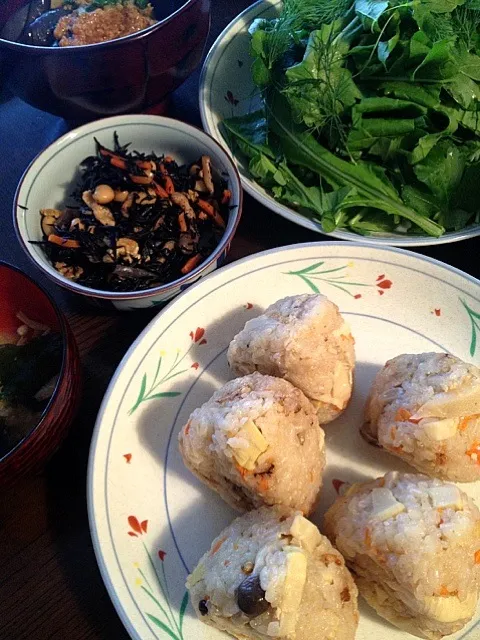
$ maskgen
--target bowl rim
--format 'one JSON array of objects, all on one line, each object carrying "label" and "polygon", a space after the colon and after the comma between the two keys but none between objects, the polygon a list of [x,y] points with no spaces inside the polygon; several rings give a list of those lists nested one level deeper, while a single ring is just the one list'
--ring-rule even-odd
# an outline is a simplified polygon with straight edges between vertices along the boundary
[{"label": "bowl rim", "polygon": [[103,42],[83,45],[74,45],[66,47],[56,47],[36,45],[31,45],[5,39],[0,37],[0,45],[6,46],[12,49],[19,49],[34,54],[44,54],[47,52],[59,52],[52,55],[77,55],[82,50],[89,51],[119,46],[126,42],[131,42],[145,38],[154,32],[158,30],[180,15],[190,7],[202,0],[184,0],[184,3],[172,13],[156,23],[139,31],[111,40],[107,40]]},{"label": "bowl rim", "polygon": [[[13,201],[13,220],[15,232],[22,248],[31,261],[51,280],[60,286],[81,295],[107,300],[130,300],[147,298],[171,291],[199,278],[207,270],[223,251],[227,250],[236,232],[242,214],[243,204],[243,190],[240,175],[229,151],[209,134],[196,126],[171,117],[145,114],[126,115],[114,116],[93,121],[71,130],[55,140],[36,155],[29,164],[22,175],[16,189]],[[54,146],[61,144],[67,140],[72,138],[72,134],[86,133],[93,128],[89,135],[94,136],[97,127],[103,124],[115,125],[127,121],[132,125],[147,124],[176,124],[193,131],[225,156],[227,164],[230,169],[229,174],[230,181],[234,178],[238,188],[239,196],[235,209],[231,210],[229,220],[233,215],[232,228],[228,231],[228,224],[219,243],[213,252],[196,268],[188,274],[171,282],[151,288],[132,292],[123,292],[105,291],[84,286],[76,283],[46,269],[45,265],[32,254],[27,246],[30,241],[24,237],[20,229],[19,218],[24,211],[19,200],[24,183],[34,164],[44,155],[53,150]]]},{"label": "bowl rim", "polygon": [[62,362],[55,385],[54,390],[47,404],[43,410],[38,420],[29,432],[8,451],[7,453],[0,457],[0,466],[7,462],[37,431],[41,429],[46,419],[47,415],[55,402],[59,392],[62,381],[63,382],[66,369],[68,353],[68,338],[71,331],[65,316],[58,305],[53,298],[42,285],[38,284],[34,279],[19,268],[5,261],[0,260],[0,268],[6,268],[11,270],[22,276],[41,292],[46,298],[54,311],[59,323],[62,340]]},{"label": "bowl rim", "polygon": [[[275,214],[302,228],[323,236],[328,240],[337,240],[368,244],[378,247],[397,247],[407,250],[420,247],[430,247],[473,239],[480,236],[480,223],[472,223],[460,230],[447,231],[440,237],[429,236],[425,233],[416,235],[383,234],[364,236],[342,228],[329,232],[323,230],[321,223],[302,215],[292,207],[277,200],[253,177],[246,167],[242,165],[240,175],[242,186],[252,198]],[[198,93],[200,116],[204,130],[218,141],[221,140],[228,146],[226,139],[221,133],[218,126],[212,122],[212,104],[207,97],[214,76],[212,70],[212,62],[221,56],[225,47],[239,34],[234,31],[238,24],[244,31],[251,22],[250,18],[256,18],[262,6],[274,8],[281,4],[281,0],[255,0],[228,23],[215,39],[206,55],[201,69],[198,87]],[[236,167],[241,163],[238,154],[230,151]]]}]

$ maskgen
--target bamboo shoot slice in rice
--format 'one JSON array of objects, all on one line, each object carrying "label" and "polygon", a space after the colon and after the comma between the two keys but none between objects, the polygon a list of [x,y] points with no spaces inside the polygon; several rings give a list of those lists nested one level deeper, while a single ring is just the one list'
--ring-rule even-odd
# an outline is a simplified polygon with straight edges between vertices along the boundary
[{"label": "bamboo shoot slice in rice", "polygon": [[311,640],[318,637],[339,640],[353,640],[358,622],[357,590],[341,556],[315,526],[297,512],[277,507],[264,507],[238,518],[218,536],[187,580],[187,584],[194,609],[202,621],[241,639],[267,640],[271,638],[282,638],[286,640]]},{"label": "bamboo shoot slice in rice", "polygon": [[[438,640],[463,628],[475,613],[480,592],[480,512],[470,498],[454,485],[419,474],[401,474],[392,471],[383,478],[355,485],[326,512],[325,527],[327,535],[344,557],[347,564],[356,576],[356,580],[360,593],[378,613],[398,627],[416,636],[433,640]],[[392,511],[389,518],[378,517],[378,491],[388,491],[403,510]]]},{"label": "bamboo shoot slice in rice", "polygon": [[256,371],[286,379],[303,391],[315,406],[321,425],[339,416],[346,407],[352,392],[355,359],[354,340],[348,327],[335,304],[321,294],[303,294],[282,299],[268,307],[262,315],[247,322],[244,329],[231,341],[228,352],[228,362],[235,375],[244,375]]},{"label": "bamboo shoot slice in rice", "polygon": [[266,505],[283,505],[300,510],[307,515],[314,508],[322,482],[322,474],[325,464],[324,435],[313,407],[301,391],[285,380],[255,373],[229,382],[201,407],[193,412],[179,436],[179,447],[186,466],[202,481],[216,491],[233,507],[241,511]]},{"label": "bamboo shoot slice in rice", "polygon": [[365,411],[365,422],[362,428],[362,434],[370,442],[381,446],[391,453],[401,458],[420,471],[436,477],[463,482],[480,480],[480,369],[448,354],[436,353],[426,353],[415,355],[405,354],[390,360],[377,375],[370,392]]}]

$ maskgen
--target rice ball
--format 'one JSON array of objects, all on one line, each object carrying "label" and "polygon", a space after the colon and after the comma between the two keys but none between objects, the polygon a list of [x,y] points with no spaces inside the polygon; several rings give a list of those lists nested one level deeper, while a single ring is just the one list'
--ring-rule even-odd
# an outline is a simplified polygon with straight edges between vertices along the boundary
[{"label": "rice ball", "polygon": [[264,507],[238,518],[218,536],[187,580],[187,584],[194,609],[201,620],[240,639],[253,639],[284,638],[290,640],[311,640],[315,638],[342,640],[353,640],[358,623],[357,590],[341,556],[315,526],[299,513],[287,509]]},{"label": "rice ball", "polygon": [[362,433],[367,440],[381,446],[419,470],[432,476],[463,482],[480,480],[480,369],[446,353],[425,353],[417,355],[401,355],[389,361],[376,377],[370,392],[365,411],[365,423],[362,428]]},{"label": "rice ball", "polygon": [[222,498],[237,510],[242,511],[265,505],[283,505],[297,509],[307,514],[313,511],[322,482],[322,474],[325,464],[324,435],[313,407],[301,391],[285,380],[256,373],[230,381],[219,390],[201,407],[195,410],[179,435],[179,446],[185,464],[200,480],[219,493]]},{"label": "rice ball", "polygon": [[274,303],[261,315],[247,322],[244,328],[231,342],[228,351],[228,362],[235,375],[245,375],[254,371],[283,378],[300,388],[315,406],[321,424],[329,422],[339,416],[346,407],[352,392],[354,366],[355,362],[354,339],[347,324],[342,317],[337,306],[322,294],[306,294],[284,298]]},{"label": "rice ball", "polygon": [[401,474],[392,472],[374,481],[356,484],[328,510],[325,516],[325,532],[343,556],[348,566],[354,574],[360,593],[377,612],[397,627],[419,637],[436,640],[462,629],[475,613],[480,589],[480,513],[472,500],[455,485],[418,474]]}]

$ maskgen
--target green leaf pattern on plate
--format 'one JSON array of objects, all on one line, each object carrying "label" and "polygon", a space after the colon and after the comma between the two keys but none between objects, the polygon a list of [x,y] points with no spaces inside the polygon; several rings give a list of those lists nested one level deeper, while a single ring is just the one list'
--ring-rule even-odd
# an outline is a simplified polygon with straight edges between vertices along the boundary
[{"label": "green leaf pattern on plate", "polygon": [[148,374],[144,372],[136,401],[129,411],[129,415],[132,415],[142,403],[153,399],[164,398],[171,398],[181,395],[181,391],[159,391],[160,387],[171,380],[185,373],[192,367],[196,371],[200,365],[196,362],[188,366],[184,365],[185,360],[193,348],[197,343],[200,347],[208,343],[204,337],[205,329],[198,326],[195,331],[190,332],[191,343],[188,349],[181,356],[182,350],[177,348],[173,362],[171,363],[166,372],[162,375],[162,369],[164,371],[165,361],[168,356],[167,352],[161,350],[153,379],[149,379]]},{"label": "green leaf pattern on plate", "polygon": [[462,299],[460,299],[463,306],[467,313],[471,323],[471,333],[470,354],[472,357],[475,355],[477,348],[477,338],[480,331],[480,313],[474,310]]}]

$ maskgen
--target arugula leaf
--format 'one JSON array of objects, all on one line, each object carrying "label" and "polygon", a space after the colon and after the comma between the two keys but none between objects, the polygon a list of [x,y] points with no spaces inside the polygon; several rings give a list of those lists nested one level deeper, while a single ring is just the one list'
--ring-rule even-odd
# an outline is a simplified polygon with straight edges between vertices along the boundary
[{"label": "arugula leaf", "polygon": [[442,140],[434,147],[422,162],[415,165],[414,170],[417,178],[427,186],[436,199],[440,208],[444,211],[448,211],[451,199],[457,188],[462,178],[465,167],[465,158],[453,142],[446,140]]}]

